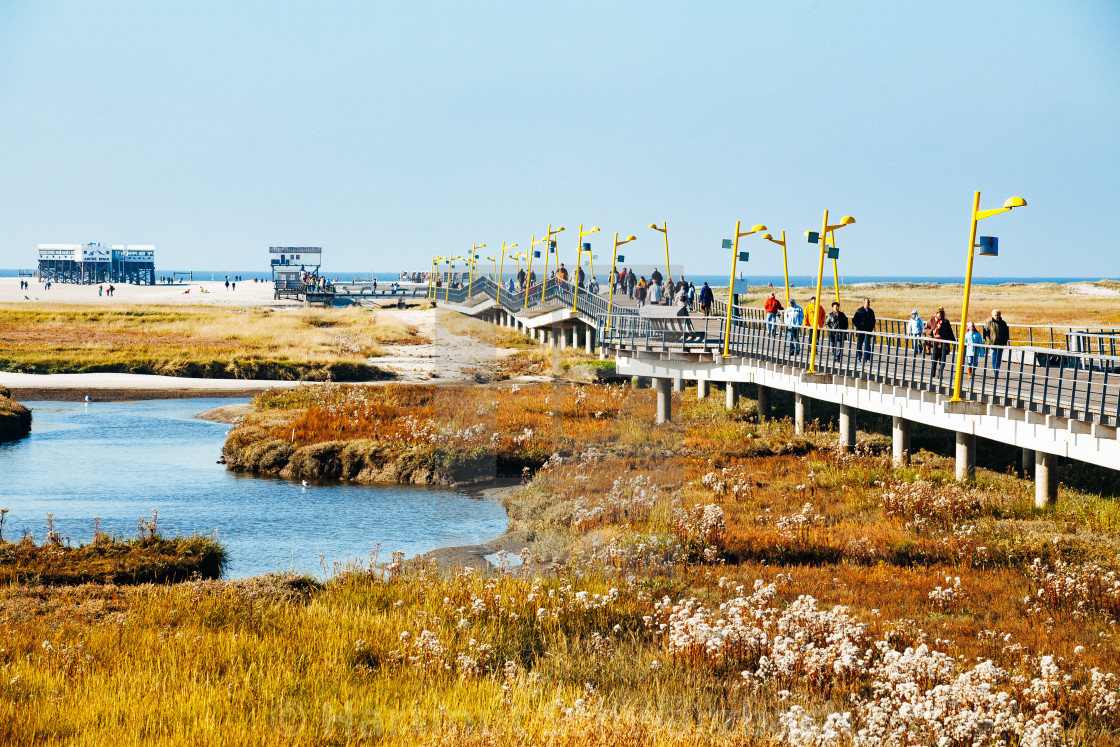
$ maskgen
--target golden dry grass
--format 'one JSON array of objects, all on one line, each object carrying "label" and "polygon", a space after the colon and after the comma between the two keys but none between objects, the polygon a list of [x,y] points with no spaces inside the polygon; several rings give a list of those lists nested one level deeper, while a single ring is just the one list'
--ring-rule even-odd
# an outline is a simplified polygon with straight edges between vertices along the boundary
[{"label": "golden dry grass", "polygon": [[[129,590],[93,587],[57,594],[14,585],[0,591],[0,742],[60,744],[152,743],[358,744],[375,738],[385,744],[568,745],[851,744],[850,736],[790,730],[796,707],[813,726],[849,710],[854,729],[914,711],[892,706],[876,688],[884,668],[898,678],[887,692],[956,693],[915,722],[912,743],[995,744],[984,693],[998,691],[1016,702],[1022,720],[999,720],[1006,744],[1019,744],[1027,724],[1057,723],[1058,737],[1076,745],[1120,744],[1120,685],[1104,675],[1120,671],[1116,503],[1062,486],[1055,508],[1035,509],[1029,482],[982,470],[975,486],[954,486],[948,459],[920,453],[913,469],[894,470],[866,433],[855,456],[833,452],[828,432],[795,436],[788,422],[757,423],[752,403],[728,413],[715,401],[674,394],[674,422],[653,426],[653,392],[593,386],[521,386],[517,390],[486,387],[345,388],[261,397],[276,425],[297,426],[297,439],[426,438],[406,414],[456,437],[500,446],[529,429],[536,449],[556,455],[506,501],[512,527],[533,536],[517,567],[503,573],[450,572],[397,558],[381,571],[371,562],[337,569],[323,587],[268,578],[238,584],[190,584]],[[942,675],[888,667],[891,657],[924,657],[922,645],[951,657]],[[748,621],[714,636],[711,627],[746,605]],[[736,639],[737,631],[772,624],[764,638]]]},{"label": "golden dry grass", "polygon": [[78,306],[31,305],[0,307],[0,338],[5,339],[0,365],[4,370],[38,373],[109,371],[226,377],[297,378],[314,369],[362,369],[365,358],[383,353],[381,345],[425,342],[415,329],[392,316],[354,309],[300,310],[280,311],[258,308],[148,306],[118,307],[107,310]]}]

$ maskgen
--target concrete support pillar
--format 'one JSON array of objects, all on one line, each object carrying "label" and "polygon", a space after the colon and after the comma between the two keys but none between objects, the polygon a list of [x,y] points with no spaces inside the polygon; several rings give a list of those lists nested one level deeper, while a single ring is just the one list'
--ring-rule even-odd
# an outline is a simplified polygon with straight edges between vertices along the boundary
[{"label": "concrete support pillar", "polygon": [[676,376],[673,380],[673,391],[681,394],[684,390],[684,379],[680,376]]},{"label": "concrete support pillar", "polygon": [[640,378],[637,376],[631,376],[631,387],[636,390],[640,388]]},{"label": "concrete support pillar", "polygon": [[1022,463],[1021,467],[1022,477],[1025,479],[1031,476],[1034,472],[1036,461],[1036,451],[1031,449],[1023,448],[1022,451]]},{"label": "concrete support pillar", "polygon": [[856,411],[854,407],[841,404],[839,418],[839,431],[840,447],[842,451],[850,453],[854,448],[856,444]]},{"label": "concrete support pillar", "polygon": [[805,395],[796,392],[795,397],[795,433],[800,434],[804,434],[807,428],[807,424],[810,419],[810,399]]},{"label": "concrete support pillar", "polygon": [[957,481],[966,481],[975,477],[976,459],[976,438],[974,434],[956,432],[956,445],[955,472]]},{"label": "concrete support pillar", "polygon": [[1055,455],[1035,450],[1034,470],[1035,474],[1035,499],[1036,507],[1043,508],[1054,503],[1057,497],[1057,459]]},{"label": "concrete support pillar", "polygon": [[727,410],[733,409],[737,406],[739,395],[739,384],[735,382],[727,382],[725,389],[725,402]]},{"label": "concrete support pillar", "polygon": [[697,399],[701,400],[708,398],[710,391],[710,382],[704,378],[697,381]]},{"label": "concrete support pillar", "polygon": [[585,353],[589,355],[593,353],[594,339],[594,330],[589,327],[585,327],[584,333],[585,341]]},{"label": "concrete support pillar", "polygon": [[758,384],[757,389],[758,417],[760,421],[770,420],[771,416],[771,391],[770,387]]},{"label": "concrete support pillar", "polygon": [[893,464],[897,467],[909,465],[911,433],[911,421],[898,416],[892,416],[892,454]]},{"label": "concrete support pillar", "polygon": [[567,347],[567,330],[562,327],[560,327],[558,331],[559,335],[559,341],[560,349],[564,351]]},{"label": "concrete support pillar", "polygon": [[657,412],[656,423],[661,424],[672,420],[672,416],[671,410],[672,398],[670,387],[670,380],[666,378],[658,378],[654,380],[657,393]]}]

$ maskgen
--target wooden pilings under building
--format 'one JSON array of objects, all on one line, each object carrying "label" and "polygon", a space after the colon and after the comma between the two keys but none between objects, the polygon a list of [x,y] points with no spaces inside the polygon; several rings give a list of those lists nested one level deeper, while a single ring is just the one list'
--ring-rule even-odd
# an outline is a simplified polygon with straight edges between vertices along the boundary
[{"label": "wooden pilings under building", "polygon": [[154,245],[118,245],[104,246],[98,243],[94,244],[39,244],[38,277],[44,281],[84,284],[113,283],[155,285]]}]

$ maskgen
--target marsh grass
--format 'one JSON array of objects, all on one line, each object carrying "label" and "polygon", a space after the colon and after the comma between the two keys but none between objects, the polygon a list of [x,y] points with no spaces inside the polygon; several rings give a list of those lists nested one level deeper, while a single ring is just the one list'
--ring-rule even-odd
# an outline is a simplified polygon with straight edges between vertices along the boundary
[{"label": "marsh grass", "polygon": [[30,305],[0,307],[0,336],[5,340],[0,369],[31,373],[120,372],[224,378],[371,380],[382,377],[384,373],[364,360],[384,352],[384,344],[407,344],[427,341],[414,328],[391,316],[352,309],[278,311],[264,308],[180,307],[142,306],[95,310],[80,306],[51,306]]}]

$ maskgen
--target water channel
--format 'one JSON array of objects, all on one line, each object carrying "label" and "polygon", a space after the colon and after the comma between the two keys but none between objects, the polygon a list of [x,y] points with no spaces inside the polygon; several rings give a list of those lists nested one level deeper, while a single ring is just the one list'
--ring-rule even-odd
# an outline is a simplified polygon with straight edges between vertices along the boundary
[{"label": "water channel", "polygon": [[77,545],[93,536],[93,518],[99,517],[102,531],[133,537],[139,521],[157,510],[160,529],[166,534],[214,533],[229,553],[224,577],[235,578],[288,569],[320,576],[333,571],[333,563],[356,559],[366,561],[379,543],[381,559],[387,561],[395,550],[410,556],[438,548],[488,542],[506,530],[507,516],[498,502],[454,490],[392,485],[313,484],[303,488],[300,482],[234,474],[217,462],[228,426],[196,419],[197,413],[241,401],[225,398],[121,402],[25,402],[33,411],[33,435],[19,441],[0,444],[0,507],[9,509],[3,528],[4,539],[19,539],[27,530],[39,541],[46,537],[46,514],[52,513],[56,530]]}]

